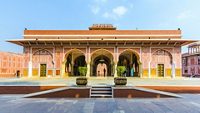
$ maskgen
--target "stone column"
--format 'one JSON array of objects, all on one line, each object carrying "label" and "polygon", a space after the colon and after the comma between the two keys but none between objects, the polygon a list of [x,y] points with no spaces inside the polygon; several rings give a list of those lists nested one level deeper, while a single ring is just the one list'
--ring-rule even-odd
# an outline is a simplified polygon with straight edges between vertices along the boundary
[{"label": "stone column", "polygon": [[114,77],[115,77],[119,76],[117,74],[117,66],[119,54],[118,53],[118,48],[119,47],[115,46],[114,53],[114,71],[115,69],[114,73]]},{"label": "stone column", "polygon": [[149,61],[148,66],[148,78],[152,77],[151,76],[151,61]]},{"label": "stone column", "polygon": [[[32,47],[29,47],[29,57],[28,70],[28,77],[32,77]],[[40,68],[40,67],[39,66],[39,68]]]},{"label": "stone column", "polygon": [[190,50],[188,46],[188,52],[190,55]]},{"label": "stone column", "polygon": [[175,78],[175,63],[173,61],[172,66],[172,78]]},{"label": "stone column", "polygon": [[61,75],[62,73],[61,77],[64,77],[65,75],[65,62],[62,62],[62,71]]},{"label": "stone column", "polygon": [[90,65],[91,61],[90,54],[90,50],[89,46],[87,46],[86,51],[86,56],[87,68],[87,72],[86,77],[90,77],[90,72],[91,70]]},{"label": "stone column", "polygon": [[53,59],[52,63],[53,65],[53,77],[56,76],[55,63],[55,55],[56,57],[55,53],[56,55],[56,50],[54,49],[56,49],[54,45],[53,54]]},{"label": "stone column", "polygon": [[117,62],[115,62],[114,67],[115,68],[114,77],[117,77]]},{"label": "stone column", "polygon": [[87,72],[86,77],[90,77],[90,62],[87,62]]},{"label": "stone column", "polygon": [[[32,61],[29,61],[28,66],[28,77],[32,77]],[[40,67],[39,66],[39,68],[40,68]]]}]

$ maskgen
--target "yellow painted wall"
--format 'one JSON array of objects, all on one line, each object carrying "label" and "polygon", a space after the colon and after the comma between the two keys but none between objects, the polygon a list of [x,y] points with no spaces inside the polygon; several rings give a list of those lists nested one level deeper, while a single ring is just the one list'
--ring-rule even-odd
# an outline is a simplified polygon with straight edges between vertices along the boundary
[{"label": "yellow painted wall", "polygon": [[33,68],[32,71],[32,76],[38,76],[38,69],[37,68]]},{"label": "yellow painted wall", "polygon": [[23,76],[26,77],[28,76],[28,69],[26,68],[24,69],[23,70]]},{"label": "yellow painted wall", "polygon": [[151,75],[152,79],[154,77],[156,77],[156,68],[151,68]]},{"label": "yellow painted wall", "polygon": [[176,68],[175,71],[175,76],[177,77],[181,77],[182,76],[181,73],[181,69],[180,68]]},{"label": "yellow painted wall", "polygon": [[148,77],[148,69],[143,69],[143,73],[142,77]]},{"label": "yellow painted wall", "polygon": [[172,73],[172,69],[168,68],[169,69],[165,69],[165,76],[167,77],[171,77]]}]

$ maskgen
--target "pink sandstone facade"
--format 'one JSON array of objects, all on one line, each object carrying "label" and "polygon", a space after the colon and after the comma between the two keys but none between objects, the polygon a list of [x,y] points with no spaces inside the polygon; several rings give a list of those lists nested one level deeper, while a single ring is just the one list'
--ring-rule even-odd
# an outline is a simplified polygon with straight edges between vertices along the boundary
[{"label": "pink sandstone facade", "polygon": [[21,72],[23,72],[23,66],[24,62],[23,58],[24,58],[23,54],[19,54],[6,52],[0,52],[0,77],[5,77],[3,78],[10,77],[16,77],[16,73],[18,69]]},{"label": "pink sandstone facade", "polygon": [[[78,67],[83,66],[87,67],[87,77],[99,77],[98,73],[102,73],[103,69],[105,69],[105,76],[110,77],[117,76],[117,66],[126,66],[126,71],[125,76],[131,76],[147,78],[167,77],[168,78],[181,77],[182,75],[181,50],[181,46],[186,45],[195,41],[181,39],[181,29],[175,30],[116,30],[116,28],[111,25],[106,25],[102,24],[98,25],[95,24],[87,30],[24,30],[24,39],[9,40],[8,42],[14,43],[20,45],[24,47],[24,65],[22,73],[24,77],[53,77],[60,76],[58,77],[71,76],[79,76]],[[105,66],[101,69],[97,67],[101,66]]]},{"label": "pink sandstone facade", "polygon": [[189,76],[200,77],[200,43],[198,42],[191,44],[188,46],[188,53],[184,53],[182,56],[182,66],[183,76]]}]

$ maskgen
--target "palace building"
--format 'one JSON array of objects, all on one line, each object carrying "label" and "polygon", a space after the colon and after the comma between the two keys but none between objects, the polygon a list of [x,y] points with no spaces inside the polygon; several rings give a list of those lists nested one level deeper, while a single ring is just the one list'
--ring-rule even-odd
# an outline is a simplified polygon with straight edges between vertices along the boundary
[{"label": "palace building", "polygon": [[194,77],[200,77],[200,42],[196,42],[191,44],[188,46],[188,52],[183,54],[182,57],[182,66],[183,76]]},{"label": "palace building", "polygon": [[25,29],[24,32],[23,39],[8,40],[10,41],[7,41],[24,47],[24,61],[23,72],[22,76],[26,77],[54,77],[58,76],[62,77],[69,76],[80,76],[78,69],[78,67],[83,66],[87,66],[87,77],[113,77],[117,76],[117,66],[125,66],[126,70],[123,76],[132,77],[143,77],[147,78],[164,77],[173,78],[182,76],[181,50],[181,46],[189,44],[196,41],[182,39],[181,29],[173,30],[119,30],[111,24],[95,24],[88,29],[90,30],[29,30]]}]

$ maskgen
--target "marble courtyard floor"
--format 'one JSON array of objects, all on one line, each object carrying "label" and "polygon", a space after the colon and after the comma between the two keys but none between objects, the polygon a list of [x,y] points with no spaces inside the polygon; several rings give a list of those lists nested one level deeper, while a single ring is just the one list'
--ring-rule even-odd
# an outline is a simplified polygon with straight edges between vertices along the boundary
[{"label": "marble courtyard floor", "polygon": [[164,98],[154,99],[150,98],[144,99],[132,99],[112,98],[108,98],[110,99],[104,98],[94,99],[90,98],[78,99],[71,99],[61,98],[57,99],[53,98],[49,99],[45,98],[20,98],[24,95],[0,95],[0,113],[200,113],[200,94],[180,94],[184,97],[182,98]]},{"label": "marble courtyard floor", "polygon": [[[173,78],[175,79],[167,78],[128,78],[128,81],[127,86],[200,86],[200,78],[187,78],[181,77],[183,78]],[[34,85],[32,86],[47,85],[59,85],[74,86],[76,83],[76,77],[61,78],[59,77],[49,78],[51,77],[47,78],[1,78],[0,81],[0,86],[18,85],[20,86]],[[100,78],[96,77],[92,77],[88,79],[88,83],[89,87],[91,85],[114,85],[114,78],[112,77]]]},{"label": "marble courtyard floor", "polygon": [[[23,94],[18,95],[14,94],[13,95],[7,94],[0,94],[0,113],[200,113],[200,94],[179,94],[183,98],[23,98]],[[26,86],[55,85],[59,85],[74,86],[76,78],[75,77],[63,78],[10,78],[0,79],[0,86]],[[156,79],[148,78],[128,78],[128,86],[200,86],[200,78],[177,78],[173,79],[167,78],[154,78]],[[89,78],[89,82],[88,85],[97,85],[101,84],[106,85],[113,85],[113,78]]]}]

